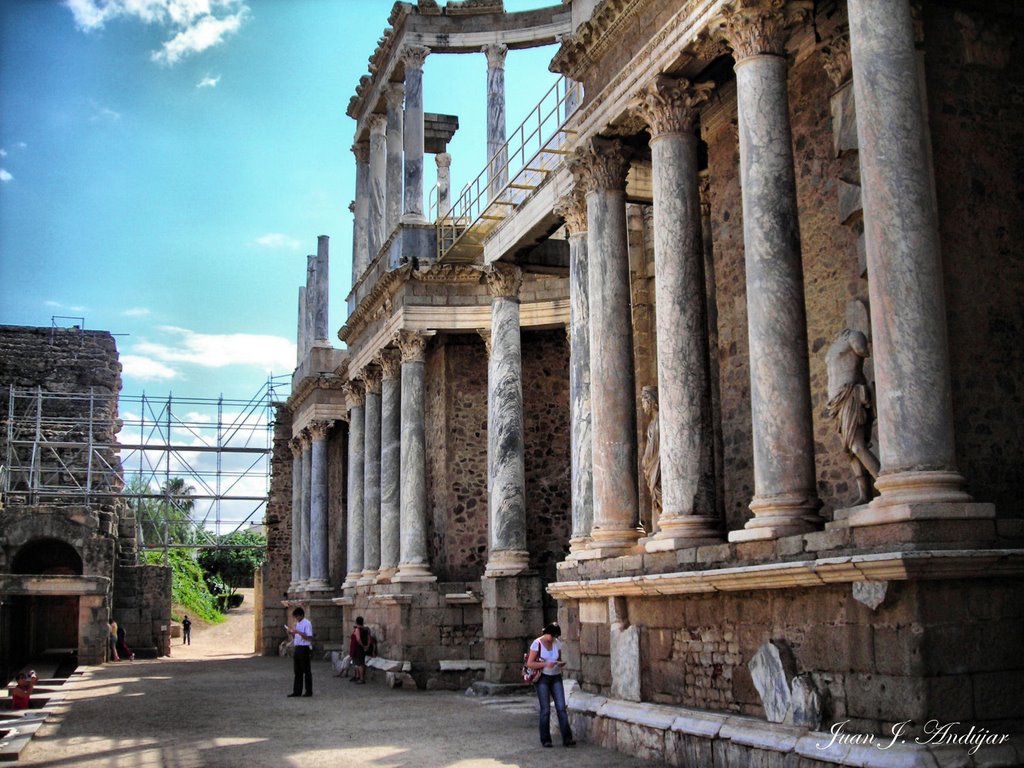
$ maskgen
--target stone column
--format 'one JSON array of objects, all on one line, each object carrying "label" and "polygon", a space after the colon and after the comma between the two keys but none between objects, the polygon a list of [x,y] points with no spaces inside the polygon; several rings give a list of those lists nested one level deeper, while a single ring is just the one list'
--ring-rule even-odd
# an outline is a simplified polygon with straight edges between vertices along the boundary
[{"label": "stone column", "polygon": [[314,295],[313,309],[311,313],[313,330],[312,344],[321,347],[331,347],[328,337],[329,329],[329,236],[321,235],[317,237],[318,244],[315,262],[313,295]]},{"label": "stone column", "polygon": [[392,582],[428,581],[436,580],[429,570],[427,547],[427,509],[425,459],[425,426],[424,379],[426,335],[411,331],[401,331],[397,339],[401,355],[400,521],[400,563],[398,572]]},{"label": "stone column", "polygon": [[593,523],[589,548],[593,555],[600,557],[622,554],[634,547],[643,532],[639,525],[638,474],[636,452],[636,407],[634,401],[634,374],[628,249],[626,236],[625,181],[629,165],[628,155],[621,142],[593,139],[587,146],[578,148],[571,165],[577,184],[585,191],[587,206],[587,251],[589,263],[588,290],[590,305],[590,358],[593,470]]},{"label": "stone column", "polygon": [[485,572],[486,576],[506,576],[518,574],[528,567],[529,556],[526,538],[525,486],[521,342],[518,294],[522,283],[522,271],[517,267],[497,263],[485,272],[491,299],[491,350],[488,373],[489,450],[489,520],[490,528],[488,561]]},{"label": "stone column", "polygon": [[306,286],[300,286],[298,293],[298,309],[297,332],[297,366],[302,364],[305,358],[307,351],[306,328]]},{"label": "stone column", "polygon": [[386,105],[386,216],[385,237],[389,236],[400,221],[403,204],[403,102],[405,89],[403,83],[389,83],[384,90]]},{"label": "stone column", "polygon": [[750,507],[754,514],[743,530],[730,532],[729,541],[768,539],[811,531],[821,526],[815,480],[808,355],[799,228],[787,89],[787,64],[784,47],[789,20],[784,0],[737,0],[721,16],[721,31],[733,50],[736,71],[747,296],[755,491]]},{"label": "stone column", "polygon": [[347,533],[347,558],[348,570],[343,587],[354,587],[361,576],[364,561],[363,544],[364,526],[363,522],[365,457],[364,451],[365,431],[365,394],[359,381],[350,381],[346,386],[347,403],[349,411],[348,472]]},{"label": "stone column", "polygon": [[405,170],[404,207],[403,220],[412,223],[421,223],[425,221],[423,203],[423,195],[424,115],[422,82],[423,66],[430,49],[423,46],[407,46],[401,54],[405,67],[405,109],[404,132]]},{"label": "stone column", "polygon": [[374,114],[369,117],[370,141],[370,152],[368,244],[369,249],[367,267],[376,259],[389,233],[386,230],[386,186],[387,156],[386,133],[386,115]]},{"label": "stone column", "polygon": [[300,438],[292,438],[289,443],[293,458],[292,467],[292,502],[291,561],[291,582],[288,588],[289,593],[297,591],[301,580],[302,500],[302,446]]},{"label": "stone column", "polygon": [[497,194],[508,181],[506,141],[505,94],[504,69],[507,46],[502,44],[488,44],[481,49],[487,56],[487,135],[488,179],[489,199],[493,200]]},{"label": "stone column", "polygon": [[305,313],[303,318],[305,342],[305,353],[307,356],[316,338],[315,321],[314,321],[318,297],[316,287],[316,280],[317,258],[315,254],[308,254],[307,259],[307,272],[305,298]]},{"label": "stone column", "polygon": [[381,426],[381,491],[380,512],[381,526],[380,549],[380,572],[378,580],[390,580],[396,573],[400,558],[401,397],[400,360],[395,350],[383,350],[376,359],[382,371]]},{"label": "stone column", "polygon": [[363,572],[359,584],[369,584],[375,581],[380,567],[381,483],[381,387],[382,381],[380,368],[368,367],[363,370],[361,377],[365,386],[364,488]]},{"label": "stone column", "polygon": [[327,455],[326,438],[333,425],[332,421],[318,420],[310,423],[309,430],[311,441],[310,516],[310,567],[309,580],[306,585],[307,591],[325,591],[330,589],[329,578],[327,478]]},{"label": "stone column", "polygon": [[[976,505],[970,514],[966,508],[939,510],[937,503],[965,504],[971,498],[964,491],[964,479],[956,469],[950,372],[940,245],[928,143],[928,130],[919,87],[910,4],[905,0],[885,4],[884,9],[864,0],[848,0],[848,10],[865,228],[881,470],[875,484],[880,493],[867,511],[851,516],[851,526],[937,516],[990,516],[987,505]],[[929,511],[907,505],[933,504]]]},{"label": "stone column", "polygon": [[571,501],[572,531],[570,541],[570,559],[576,559],[588,547],[593,521],[593,471],[592,458],[590,352],[586,201],[581,191],[575,191],[558,202],[554,212],[564,218],[569,240],[569,270],[570,322],[568,331],[570,347]]},{"label": "stone column", "polygon": [[353,234],[354,244],[352,285],[356,284],[368,265],[370,260],[369,254],[370,250],[368,239],[369,231],[370,188],[369,177],[369,141],[358,141],[351,147],[356,159],[356,196],[354,202],[354,227]]},{"label": "stone column", "polygon": [[300,434],[300,439],[302,447],[302,471],[301,512],[302,516],[300,546],[300,590],[307,590],[310,576],[310,540],[311,518],[311,437],[308,429],[304,429]]},{"label": "stone column", "polygon": [[693,84],[660,76],[638,96],[634,112],[648,124],[652,157],[656,315],[661,478],[663,510],[658,520],[659,530],[646,545],[647,551],[661,551],[721,541],[715,517],[714,452],[704,273],[699,186],[698,139],[694,132],[699,106],[714,88],[712,83]]},{"label": "stone column", "polygon": [[451,155],[446,152],[435,154],[435,160],[437,168],[437,187],[438,209],[438,218],[442,218],[451,210],[450,189],[450,177]]}]

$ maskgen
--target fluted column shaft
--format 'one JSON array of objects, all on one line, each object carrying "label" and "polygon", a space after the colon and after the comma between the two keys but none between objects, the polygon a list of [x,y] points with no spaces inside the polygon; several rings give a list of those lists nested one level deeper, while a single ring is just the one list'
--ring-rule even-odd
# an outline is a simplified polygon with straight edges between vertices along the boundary
[{"label": "fluted column shaft", "polygon": [[764,539],[810,531],[820,526],[815,480],[808,355],[799,228],[787,88],[787,64],[784,47],[787,20],[781,2],[749,3],[726,17],[725,36],[733,49],[736,71],[747,298],[755,491],[750,507],[754,514],[744,530],[731,532],[730,540]]},{"label": "fluted column shaft", "polygon": [[377,359],[383,373],[381,404],[381,501],[380,576],[388,579],[393,576],[399,564],[400,552],[401,405],[400,361],[394,351],[385,351]]},{"label": "fluted column shaft", "polygon": [[516,267],[494,265],[486,272],[488,288],[491,294],[491,350],[488,373],[489,453],[489,502],[490,544],[486,576],[511,575],[527,569],[529,557],[526,538],[525,478],[523,420],[522,371],[519,296],[523,273]]},{"label": "fluted column shaft", "polygon": [[363,569],[363,526],[365,425],[364,395],[361,386],[356,382],[350,382],[347,386],[347,393],[349,412],[348,469],[347,539],[347,573],[344,587],[354,587]]},{"label": "fluted column shaft", "polygon": [[370,151],[368,245],[369,252],[367,266],[376,259],[387,237],[386,226],[387,147],[386,138],[386,115],[374,114],[369,117],[370,141]]},{"label": "fluted column shaft", "polygon": [[504,69],[507,46],[500,44],[493,44],[482,47],[487,59],[487,127],[488,186],[491,200],[508,181],[507,160],[507,152],[505,148],[506,136],[505,91]]},{"label": "fluted column shaft", "polygon": [[292,592],[298,588],[301,577],[301,543],[302,535],[301,531],[302,519],[301,513],[302,503],[302,454],[301,441],[297,438],[293,438],[289,444],[293,456],[292,469],[292,477],[291,520],[292,524],[291,539],[291,582],[287,591]]},{"label": "fluted column shaft", "polygon": [[369,253],[370,249],[368,240],[369,226],[370,195],[369,170],[369,143],[364,140],[353,145],[352,150],[356,158],[356,188],[354,204],[354,211],[353,238],[354,244],[352,285],[356,284],[368,265],[370,260]]},{"label": "fluted column shaft", "polygon": [[423,334],[402,330],[397,340],[401,355],[401,434],[400,457],[401,466],[400,491],[400,563],[398,572],[392,581],[431,581],[435,579],[429,568],[427,545],[427,507],[425,457],[425,412],[424,389],[425,351],[427,339]]},{"label": "fluted column shaft", "polygon": [[380,540],[381,462],[381,375],[379,369],[369,368],[363,371],[362,377],[365,385],[364,488],[363,572],[359,583],[372,583],[376,578],[380,565]]},{"label": "fluted column shaft", "polygon": [[952,403],[944,292],[937,218],[927,138],[928,129],[920,95],[910,7],[906,0],[880,5],[862,0],[849,0],[848,8],[860,161],[877,401],[880,472],[875,484],[881,494],[871,505],[880,508],[902,503],[969,501],[961,475],[956,470]]},{"label": "fluted column shaft", "polygon": [[663,507],[657,535],[647,545],[647,550],[672,549],[720,540],[716,529],[710,373],[708,350],[703,246],[700,223],[698,140],[694,132],[699,104],[704,102],[713,86],[660,77],[639,96],[635,110],[648,123],[651,136],[655,273],[656,282],[660,464]]},{"label": "fluted column shaft", "polygon": [[404,85],[400,83],[391,83],[385,88],[386,113],[386,214],[385,237],[389,236],[400,220],[403,204],[403,152],[404,148],[403,111]]},{"label": "fluted column shaft", "polygon": [[307,588],[310,575],[310,540],[311,518],[311,438],[308,430],[303,430],[300,437],[302,444],[302,500],[301,509],[302,515],[300,545],[300,582],[302,590]]},{"label": "fluted column shaft", "polygon": [[588,146],[578,149],[572,164],[573,173],[586,193],[588,229],[587,233],[588,277],[590,308],[590,351],[594,516],[589,549],[599,550],[602,555],[616,555],[633,546],[642,533],[639,525],[638,473],[636,449],[636,408],[633,401],[634,373],[628,250],[626,233],[625,180],[629,165],[628,156],[620,143],[594,139]]},{"label": "fluted column shaft", "polygon": [[424,63],[430,49],[422,46],[409,46],[402,53],[405,69],[404,164],[405,173],[404,206],[403,219],[412,222],[420,222],[424,220],[423,193],[424,120],[423,89],[422,80]]},{"label": "fluted column shaft", "polygon": [[309,580],[306,586],[306,590],[326,590],[330,588],[329,577],[328,530],[327,487],[327,451],[326,438],[333,424],[329,421],[313,421],[309,428],[311,438],[310,519],[310,567]]}]

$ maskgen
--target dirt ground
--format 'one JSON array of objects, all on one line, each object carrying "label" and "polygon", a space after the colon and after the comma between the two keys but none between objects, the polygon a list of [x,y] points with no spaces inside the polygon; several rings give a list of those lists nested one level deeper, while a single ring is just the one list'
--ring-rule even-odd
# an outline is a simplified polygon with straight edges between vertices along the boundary
[{"label": "dirt ground", "polygon": [[314,661],[314,697],[287,698],[292,682],[291,659],[254,656],[251,593],[222,625],[194,626],[191,647],[176,639],[169,658],[84,667],[67,700],[20,756],[22,765],[139,768],[192,768],[196,766],[293,766],[299,768],[547,768],[551,765],[593,768],[650,768],[651,763],[582,743],[573,749],[540,747],[536,727],[536,700],[532,697],[476,697],[454,692],[395,690],[372,684],[361,686],[333,676],[328,662]]}]

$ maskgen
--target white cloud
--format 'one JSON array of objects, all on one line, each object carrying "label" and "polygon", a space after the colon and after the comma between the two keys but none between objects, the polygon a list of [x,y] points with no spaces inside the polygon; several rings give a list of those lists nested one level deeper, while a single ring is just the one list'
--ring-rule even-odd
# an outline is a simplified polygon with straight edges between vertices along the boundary
[{"label": "white cloud", "polygon": [[90,117],[91,122],[106,121],[115,122],[121,119],[121,113],[93,101],[90,102],[93,109],[93,113]]},{"label": "white cloud", "polygon": [[5,183],[10,181],[14,178],[12,174],[7,171],[6,169],[0,168],[0,181]]},{"label": "white cloud", "polygon": [[302,243],[298,240],[282,233],[267,233],[256,237],[254,243],[259,246],[267,248],[297,250],[301,248]]},{"label": "white cloud", "polygon": [[158,343],[142,341],[134,345],[132,352],[163,363],[185,363],[211,368],[220,368],[232,365],[248,365],[257,366],[267,371],[291,371],[295,365],[295,345],[283,337],[253,334],[206,334],[170,326],[161,326],[158,330],[174,338],[168,343]]},{"label": "white cloud", "polygon": [[129,317],[139,317],[146,316],[150,314],[150,310],[147,308],[136,307],[134,308],[129,308],[123,311],[122,314]]},{"label": "white cloud", "polygon": [[0,148],[0,157],[6,157],[8,153],[7,152],[5,149]]},{"label": "white cloud", "polygon": [[142,380],[169,380],[178,377],[178,372],[160,362],[138,355],[124,354],[119,357],[123,368],[123,375]]},{"label": "white cloud", "polygon": [[226,36],[238,31],[245,16],[245,9],[225,18],[217,18],[213,16],[205,16],[199,19],[190,26],[177,33],[172,39],[165,42],[161,51],[154,52],[151,57],[155,62],[172,65],[191,54],[198,53],[221,43]]},{"label": "white cloud", "polygon": [[22,141],[23,142],[17,142],[15,146],[19,149],[24,149],[28,147],[27,143]]},{"label": "white cloud", "polygon": [[195,86],[198,88],[213,88],[217,86],[221,78],[220,74],[215,77],[207,75]]}]

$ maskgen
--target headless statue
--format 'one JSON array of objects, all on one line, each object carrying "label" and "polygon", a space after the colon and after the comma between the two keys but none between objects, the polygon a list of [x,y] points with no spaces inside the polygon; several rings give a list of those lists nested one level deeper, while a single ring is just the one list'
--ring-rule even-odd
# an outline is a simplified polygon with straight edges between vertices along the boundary
[{"label": "headless statue", "polygon": [[828,377],[828,416],[836,422],[836,428],[842,439],[843,446],[849,455],[859,493],[857,504],[865,503],[871,498],[867,475],[877,479],[880,466],[878,459],[868,446],[868,430],[870,425],[871,395],[863,370],[864,359],[869,356],[868,343],[865,335],[857,330],[844,329],[825,354]]}]

